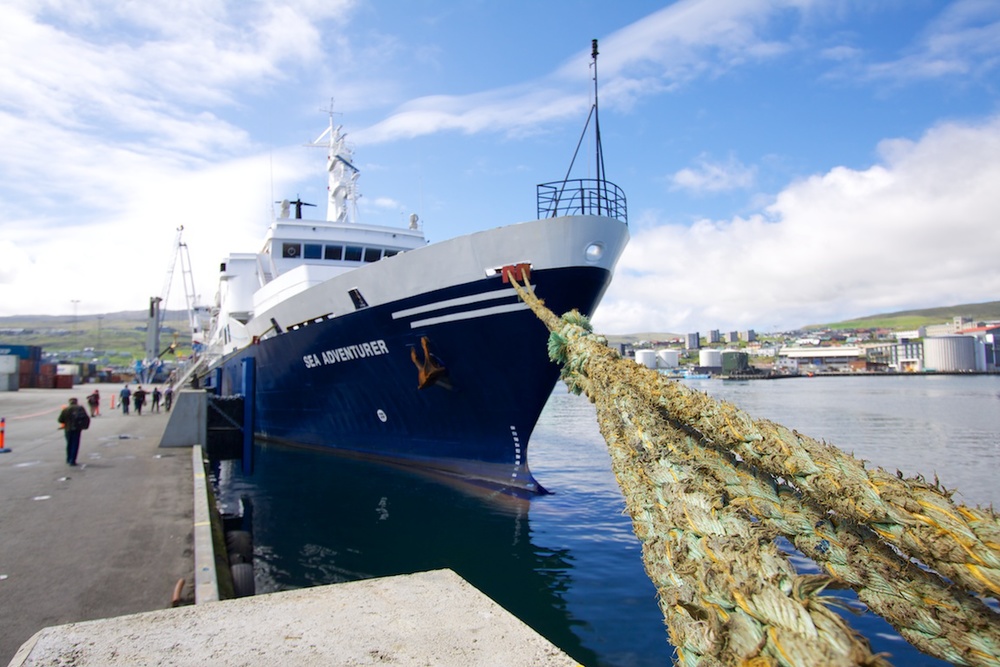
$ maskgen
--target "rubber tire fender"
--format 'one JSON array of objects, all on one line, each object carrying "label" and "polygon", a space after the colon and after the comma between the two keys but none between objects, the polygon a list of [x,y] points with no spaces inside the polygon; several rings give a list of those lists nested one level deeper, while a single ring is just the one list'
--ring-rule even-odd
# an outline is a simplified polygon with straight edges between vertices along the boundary
[{"label": "rubber tire fender", "polygon": [[231,566],[231,570],[234,588],[234,593],[236,598],[252,596],[255,594],[255,585],[253,565],[249,563],[238,563]]},{"label": "rubber tire fender", "polygon": [[252,536],[249,531],[235,530],[226,532],[225,536],[227,553],[230,563],[253,563],[253,551]]}]

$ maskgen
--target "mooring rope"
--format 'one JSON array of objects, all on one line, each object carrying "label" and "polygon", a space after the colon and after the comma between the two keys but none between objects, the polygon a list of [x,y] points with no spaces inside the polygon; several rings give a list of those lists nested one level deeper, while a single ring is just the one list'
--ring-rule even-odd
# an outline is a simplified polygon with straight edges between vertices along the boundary
[{"label": "mooring rope", "polygon": [[[625,359],[591,332],[588,320],[574,311],[559,318],[515,280],[514,288],[550,331],[549,356],[562,365],[563,380],[572,391],[585,393],[597,407],[599,423],[636,533],[642,543],[646,570],[654,584],[680,664],[848,664],[887,664],[828,607],[836,600],[819,594],[830,584],[850,586],[870,609],[888,621],[917,649],[955,664],[1000,666],[1000,616],[978,596],[995,596],[1000,589],[1000,523],[993,512],[954,504],[949,491],[920,479],[904,479],[872,468],[831,446],[765,420],[754,420],[738,409]],[[779,534],[820,565],[827,575],[797,576],[773,544]]]}]

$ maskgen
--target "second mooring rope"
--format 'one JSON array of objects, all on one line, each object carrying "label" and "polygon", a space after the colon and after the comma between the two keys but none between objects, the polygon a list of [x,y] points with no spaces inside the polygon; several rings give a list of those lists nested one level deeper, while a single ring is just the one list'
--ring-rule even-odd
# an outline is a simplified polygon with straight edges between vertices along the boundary
[{"label": "second mooring rope", "polygon": [[[1000,666],[1000,616],[980,599],[1000,593],[1000,522],[994,512],[955,504],[949,492],[938,486],[872,469],[842,451],[765,420],[754,420],[739,410],[623,358],[590,330],[589,322],[575,311],[559,318],[515,281],[514,288],[550,331],[549,355],[563,367],[563,381],[576,393],[585,392],[597,408],[599,422],[636,533],[642,542],[646,571],[655,585],[679,664],[817,664],[874,665],[887,663],[828,606],[836,600],[820,594],[828,585],[850,586],[870,609],[887,620],[917,649],[956,664]],[[776,536],[784,536],[825,570],[827,575],[798,576],[774,544]]]}]

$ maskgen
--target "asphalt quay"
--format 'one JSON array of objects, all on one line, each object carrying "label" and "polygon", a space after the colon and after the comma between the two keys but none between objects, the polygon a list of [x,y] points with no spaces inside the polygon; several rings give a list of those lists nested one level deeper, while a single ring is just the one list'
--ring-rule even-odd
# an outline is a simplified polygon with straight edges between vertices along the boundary
[{"label": "asphalt quay", "polygon": [[[0,418],[4,418],[4,448],[10,451],[0,454],[0,664],[8,664],[23,643],[44,627],[169,608],[179,579],[185,579],[188,592],[193,578],[192,512],[193,508],[191,450],[158,448],[170,414],[150,412],[148,403],[141,416],[111,409],[111,397],[122,385],[98,384],[65,389],[26,389],[0,393]],[[56,417],[72,396],[86,407],[85,397],[96,388],[102,393],[101,412],[83,433],[76,467],[67,466],[65,439]]]},{"label": "asphalt quay", "polygon": [[[171,423],[167,412],[124,415],[110,409],[110,394],[103,397],[102,413],[83,434],[77,468],[65,464],[65,438],[55,418],[71,396],[83,401],[93,385],[67,390],[24,390],[0,393],[0,418],[5,418],[5,453],[0,454],[0,663],[13,667],[70,664],[80,667],[124,665],[257,665],[292,664],[505,665],[515,664],[568,667],[575,661],[450,570],[438,570],[219,601],[215,591],[198,595],[216,582],[210,532],[200,442],[178,447],[177,441],[191,440],[193,418],[205,397],[179,395]],[[120,386],[96,385],[103,392],[116,393]],[[173,607],[179,591],[183,605]]]}]

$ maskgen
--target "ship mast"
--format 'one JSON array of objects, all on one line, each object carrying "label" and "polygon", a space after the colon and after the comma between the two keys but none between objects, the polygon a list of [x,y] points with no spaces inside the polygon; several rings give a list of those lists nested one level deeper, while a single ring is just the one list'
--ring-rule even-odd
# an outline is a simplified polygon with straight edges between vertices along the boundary
[{"label": "ship mast", "polygon": [[595,152],[598,199],[597,205],[598,215],[602,214],[602,201],[607,199],[604,162],[599,123],[598,90],[597,61],[598,51],[598,41],[595,37],[592,41],[592,59],[594,90],[593,112],[595,132]]},{"label": "ship mast", "polygon": [[329,112],[329,126],[316,140],[306,145],[314,147],[322,147],[327,149],[328,186],[327,221],[339,223],[356,222],[358,192],[356,183],[361,171],[353,164],[353,152],[346,142],[346,134],[341,134],[341,126],[334,125],[334,113],[331,105]]},{"label": "ship mast", "polygon": [[607,184],[605,180],[605,172],[598,114],[598,83],[597,70],[598,40],[593,38],[591,51],[593,73],[594,91],[594,101],[592,105],[582,132],[563,182],[568,182],[581,146],[588,130],[592,118],[594,122],[595,140],[596,178],[596,211],[599,216],[607,207]]}]

